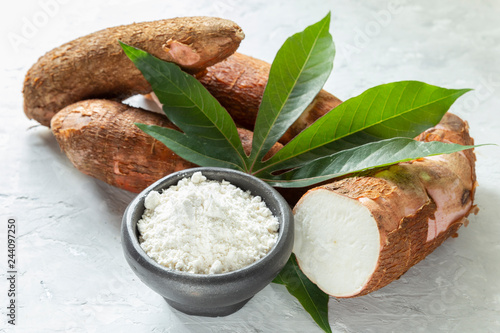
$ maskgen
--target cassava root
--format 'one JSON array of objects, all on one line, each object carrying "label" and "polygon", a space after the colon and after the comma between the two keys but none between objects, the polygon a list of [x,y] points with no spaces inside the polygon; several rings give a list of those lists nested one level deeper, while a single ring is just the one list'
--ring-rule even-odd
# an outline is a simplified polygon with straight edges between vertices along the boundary
[{"label": "cassava root", "polygon": [[[364,295],[383,287],[398,278],[414,265],[423,259],[445,240],[455,235],[460,226],[467,224],[467,216],[478,209],[473,204],[476,184],[475,165],[475,156],[472,149],[451,154],[435,156],[398,164],[364,177],[350,177],[311,189],[299,200],[294,209],[296,227],[294,250],[298,263],[305,275],[327,294],[337,297],[350,297]],[[449,142],[472,146],[474,140],[469,136],[467,124],[455,115],[447,113],[439,124],[418,136],[416,140]]]},{"label": "cassava root", "polygon": [[[198,78],[199,80],[207,89],[227,110],[238,125],[247,129],[253,130],[259,107],[268,78],[271,65],[264,61],[239,53],[235,53],[226,59],[208,68],[206,74]],[[281,143],[285,144],[316,120],[340,104],[341,102],[338,98],[322,89],[313,101],[297,120],[293,123],[280,140]]]},{"label": "cassava root", "polygon": [[[157,180],[173,172],[197,166],[178,156],[163,144],[140,130],[134,123],[141,123],[177,129],[164,115],[129,106],[116,101],[94,99],[78,102],[68,106],[56,114],[52,119],[51,128],[61,148],[75,167],[83,173],[101,180],[116,187],[138,193]],[[253,133],[245,129],[237,129],[246,154],[250,154]],[[277,144],[271,149],[271,155],[280,149],[281,145]]]},{"label": "cassava root", "polygon": [[[253,131],[259,108],[268,78],[271,65],[264,61],[237,52],[213,66],[208,67],[204,75],[199,75],[197,78],[228,112],[238,126]],[[341,100],[322,89],[312,102],[295,122],[291,125],[280,139],[280,143],[285,144],[319,118],[340,104]],[[151,94],[152,99],[162,107],[155,95]]]},{"label": "cassava root", "polygon": [[74,40],[50,51],[43,56],[31,67],[26,76],[23,89],[25,114],[31,119],[35,119],[43,125],[48,126],[53,115],[63,108],[80,100],[96,98],[117,99],[124,99],[133,95],[149,93],[151,89],[150,85],[121,49],[119,41],[144,50],[163,60],[174,62],[190,73],[197,73],[229,56],[235,52],[244,36],[241,28],[232,21],[210,17],[182,17],[151,22],[136,23],[105,29]]}]

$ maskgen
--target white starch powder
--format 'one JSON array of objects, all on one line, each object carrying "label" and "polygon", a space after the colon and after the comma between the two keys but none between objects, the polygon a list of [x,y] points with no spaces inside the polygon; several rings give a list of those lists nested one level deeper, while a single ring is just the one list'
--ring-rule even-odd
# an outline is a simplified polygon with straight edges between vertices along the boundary
[{"label": "white starch powder", "polygon": [[246,266],[265,256],[276,242],[278,236],[279,222],[259,196],[252,196],[249,191],[244,191],[226,181],[219,182],[206,179],[200,172],[196,172],[189,178],[185,178],[161,193],[154,191],[150,192],[145,199],[145,211],[138,223],[141,246],[150,257],[163,266],[174,269],[199,274],[213,274],[229,272]]}]

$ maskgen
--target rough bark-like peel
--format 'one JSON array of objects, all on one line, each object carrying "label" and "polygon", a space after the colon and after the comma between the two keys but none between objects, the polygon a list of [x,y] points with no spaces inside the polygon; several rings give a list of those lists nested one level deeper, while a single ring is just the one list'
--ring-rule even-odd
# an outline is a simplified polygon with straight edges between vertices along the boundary
[{"label": "rough bark-like peel", "polygon": [[[140,192],[152,183],[173,172],[196,166],[175,154],[162,143],[141,131],[134,123],[141,123],[177,129],[164,115],[129,106],[116,101],[94,99],[78,102],[68,106],[52,117],[51,128],[61,148],[76,168],[82,172],[117,187],[134,192]],[[237,129],[245,151],[248,155],[251,149],[253,132],[244,129]],[[282,145],[276,144],[270,152],[274,154]]]},{"label": "rough bark-like peel", "polygon": [[235,52],[244,36],[241,28],[232,21],[210,17],[183,17],[150,22],[137,23],[105,29],[76,39],[50,51],[40,58],[27,73],[24,84],[24,110],[28,118],[36,120],[47,127],[53,115],[66,106],[81,100],[95,98],[122,99],[138,94],[150,93],[151,88],[140,72],[123,52],[118,42],[120,40],[127,44],[144,50],[163,60],[175,62],[188,72],[197,73],[229,56]]},{"label": "rough bark-like peel", "polygon": [[[271,65],[264,61],[245,55],[236,53],[226,59],[208,68],[206,74],[198,78],[203,85],[210,91],[229,112],[237,124],[245,128],[253,130],[259,107],[268,78]],[[280,140],[281,143],[285,144],[320,117],[340,104],[340,100],[328,92],[321,90],[312,103],[287,131]]]}]

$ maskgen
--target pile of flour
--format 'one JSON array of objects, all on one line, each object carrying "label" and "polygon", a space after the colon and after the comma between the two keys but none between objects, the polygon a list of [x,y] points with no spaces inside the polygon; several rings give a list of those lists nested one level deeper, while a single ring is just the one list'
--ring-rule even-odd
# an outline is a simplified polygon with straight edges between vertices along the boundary
[{"label": "pile of flour", "polygon": [[265,256],[276,242],[278,236],[279,222],[259,196],[252,196],[249,191],[244,191],[226,181],[219,182],[208,180],[200,172],[196,172],[189,178],[185,178],[161,193],[154,191],[150,192],[145,199],[145,211],[138,223],[141,246],[150,257],[163,266],[177,270],[199,274],[215,274],[229,272],[246,266]]}]

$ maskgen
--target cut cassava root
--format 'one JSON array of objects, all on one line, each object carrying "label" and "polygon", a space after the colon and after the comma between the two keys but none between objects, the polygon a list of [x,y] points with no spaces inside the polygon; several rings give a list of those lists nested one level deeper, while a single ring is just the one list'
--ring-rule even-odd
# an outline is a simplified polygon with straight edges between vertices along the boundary
[{"label": "cut cassava root", "polygon": [[[119,188],[138,193],[154,182],[173,172],[197,166],[178,156],[164,145],[139,129],[134,123],[141,123],[172,128],[176,128],[164,115],[129,106],[123,103],[107,100],[94,99],[82,101],[69,105],[54,116],[51,122],[51,128],[61,148],[76,168],[85,174],[94,177]],[[245,129],[237,129],[246,154],[249,154],[251,150],[253,133]],[[271,150],[272,155],[282,147],[277,143]]]},{"label": "cut cassava root", "polygon": [[209,17],[184,17],[150,22],[137,23],[105,29],[74,40],[50,51],[43,56],[31,67],[26,76],[23,89],[24,101],[24,110],[28,118],[36,120],[47,127],[53,115],[66,106],[81,100],[95,98],[122,99],[138,94],[144,94],[151,91],[150,85],[121,49],[119,41],[144,50],[161,59],[176,63],[188,72],[197,73],[229,56],[235,52],[244,36],[241,28],[232,21]]},{"label": "cut cassava root", "polygon": [[[472,149],[462,152],[425,158],[410,162],[398,164],[364,177],[350,177],[310,190],[299,200],[294,209],[296,228],[294,250],[298,263],[305,275],[327,294],[337,297],[350,297],[364,295],[383,287],[398,278],[414,265],[423,259],[445,240],[455,235],[460,226],[467,223],[467,215],[477,210],[473,203],[476,184],[475,167],[475,157]],[[423,141],[438,141],[472,145],[474,140],[469,136],[467,124],[455,115],[447,113],[437,126],[421,134],[417,139]]]}]

